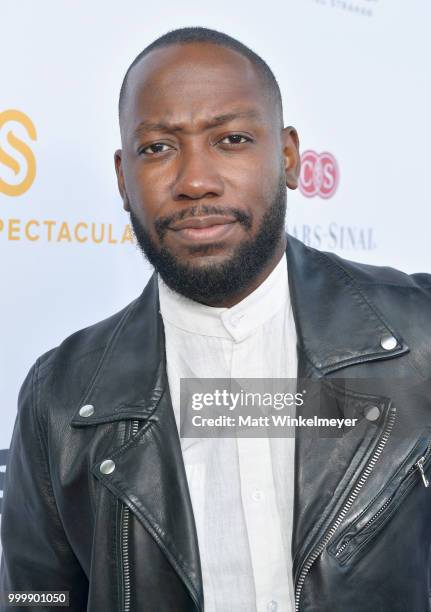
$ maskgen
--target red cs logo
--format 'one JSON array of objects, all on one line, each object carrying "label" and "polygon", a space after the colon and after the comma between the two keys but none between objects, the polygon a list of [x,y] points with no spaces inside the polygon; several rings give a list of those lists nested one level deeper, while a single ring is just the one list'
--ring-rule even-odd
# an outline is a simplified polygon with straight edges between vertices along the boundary
[{"label": "red cs logo", "polygon": [[319,154],[312,150],[308,150],[301,154],[301,162],[300,189],[303,195],[310,198],[316,196],[327,199],[333,196],[338,186],[339,178],[339,168],[336,160],[334,156],[328,152]]}]

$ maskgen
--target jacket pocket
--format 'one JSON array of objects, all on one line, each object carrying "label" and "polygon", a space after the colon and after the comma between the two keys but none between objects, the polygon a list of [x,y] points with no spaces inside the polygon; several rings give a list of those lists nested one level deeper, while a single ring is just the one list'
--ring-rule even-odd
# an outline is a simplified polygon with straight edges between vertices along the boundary
[{"label": "jacket pocket", "polygon": [[356,519],[341,531],[339,536],[334,539],[328,550],[342,566],[361,552],[368,543],[377,535],[393,514],[413,487],[420,485],[431,490],[430,481],[427,475],[431,461],[431,434],[429,428],[416,443],[406,459],[389,482],[372,500]]}]

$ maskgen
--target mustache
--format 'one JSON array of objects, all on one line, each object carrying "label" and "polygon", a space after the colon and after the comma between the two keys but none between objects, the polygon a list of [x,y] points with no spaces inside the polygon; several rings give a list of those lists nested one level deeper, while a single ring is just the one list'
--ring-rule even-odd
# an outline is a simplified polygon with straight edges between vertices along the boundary
[{"label": "mustache", "polygon": [[207,205],[202,205],[185,208],[173,214],[157,218],[154,223],[155,230],[160,240],[162,240],[170,224],[188,218],[205,215],[228,215],[233,217],[247,229],[251,229],[252,225],[252,215],[239,209],[225,206]]}]

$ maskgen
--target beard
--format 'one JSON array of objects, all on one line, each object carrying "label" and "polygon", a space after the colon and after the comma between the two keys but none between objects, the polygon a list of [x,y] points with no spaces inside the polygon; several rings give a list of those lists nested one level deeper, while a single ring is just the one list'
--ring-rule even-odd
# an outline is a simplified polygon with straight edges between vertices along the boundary
[{"label": "beard", "polygon": [[[255,236],[243,240],[235,247],[231,256],[223,261],[206,265],[193,265],[193,263],[183,263],[165,247],[157,247],[150,235],[134,213],[130,210],[130,220],[139,248],[149,262],[159,274],[168,287],[188,298],[204,304],[218,304],[240,292],[250,285],[274,255],[284,234],[287,196],[284,171],[280,175],[276,192],[272,199],[269,207],[263,216]],[[155,221],[155,229],[161,244],[169,224],[173,221],[203,213],[210,214],[230,214],[249,231],[252,226],[252,216],[237,209],[219,207],[211,205],[202,206],[185,209],[176,214]],[[212,245],[194,245],[189,248],[190,253],[206,253],[214,244]]]}]

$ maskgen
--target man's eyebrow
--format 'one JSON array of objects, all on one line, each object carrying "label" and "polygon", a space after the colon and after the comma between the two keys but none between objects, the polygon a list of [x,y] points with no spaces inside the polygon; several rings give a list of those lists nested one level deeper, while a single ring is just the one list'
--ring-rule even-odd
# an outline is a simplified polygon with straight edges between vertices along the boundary
[{"label": "man's eyebrow", "polygon": [[[249,118],[253,119],[260,118],[261,114],[256,110],[252,109],[248,110],[226,113],[214,116],[204,124],[204,129],[206,129],[227,123],[239,118]],[[134,133],[138,135],[144,132],[151,131],[178,132],[184,131],[184,126],[180,124],[176,124],[167,122],[153,122],[145,120],[140,122],[134,132]]]},{"label": "man's eyebrow", "polygon": [[246,110],[242,111],[227,113],[215,116],[207,123],[212,126],[216,126],[239,118],[260,118],[261,114],[255,109]]}]

